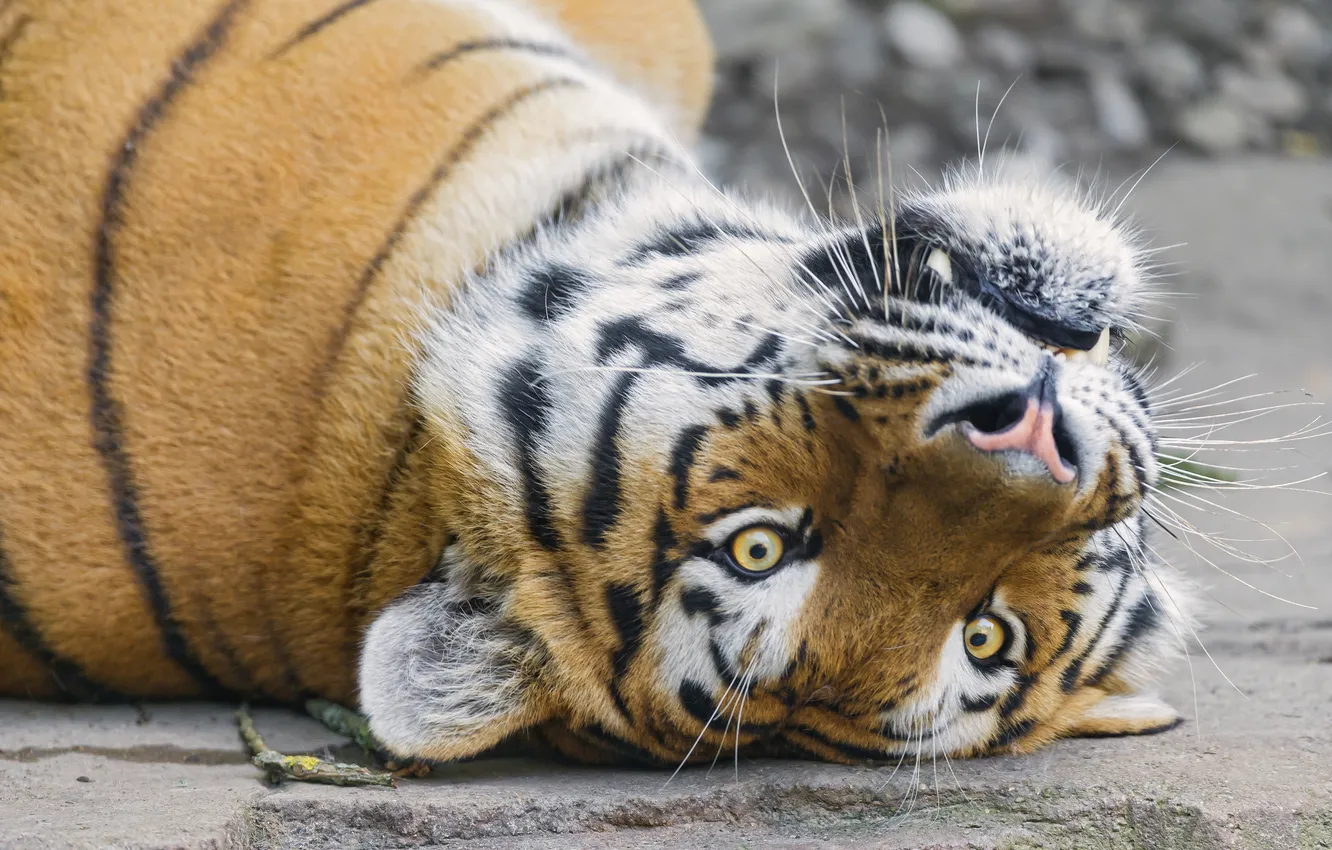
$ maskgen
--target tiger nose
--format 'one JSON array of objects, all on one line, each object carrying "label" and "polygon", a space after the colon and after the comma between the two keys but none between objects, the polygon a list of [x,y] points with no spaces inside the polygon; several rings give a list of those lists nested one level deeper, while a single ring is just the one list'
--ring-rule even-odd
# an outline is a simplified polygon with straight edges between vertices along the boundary
[{"label": "tiger nose", "polygon": [[1060,484],[1072,483],[1077,475],[1073,448],[1065,429],[1064,419],[1057,397],[1057,362],[1047,355],[1043,360],[1037,374],[1025,389],[961,410],[956,416],[964,435],[975,448],[987,453],[1021,452],[1041,462],[1054,480]]}]

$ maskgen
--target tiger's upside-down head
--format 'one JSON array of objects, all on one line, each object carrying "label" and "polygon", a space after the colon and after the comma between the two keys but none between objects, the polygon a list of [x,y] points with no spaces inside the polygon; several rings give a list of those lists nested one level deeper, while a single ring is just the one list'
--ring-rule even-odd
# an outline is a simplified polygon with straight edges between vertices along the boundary
[{"label": "tiger's upside-down head", "polygon": [[1105,210],[1050,182],[1020,178],[957,179],[856,224],[809,223],[698,185],[686,170],[636,169],[580,218],[552,225],[521,250],[499,257],[427,321],[415,392],[431,433],[432,485],[452,542],[429,577],[386,609],[369,629],[361,663],[361,699],[375,732],[395,753],[439,759],[465,758],[526,729],[575,759],[712,760],[719,747],[832,760],[892,760],[918,752],[964,755],[1027,751],[1061,736],[1148,733],[1174,726],[1177,713],[1145,689],[1172,645],[1176,597],[1151,569],[1140,504],[1158,476],[1149,398],[1115,348],[1146,302],[1143,257],[1131,235]]}]

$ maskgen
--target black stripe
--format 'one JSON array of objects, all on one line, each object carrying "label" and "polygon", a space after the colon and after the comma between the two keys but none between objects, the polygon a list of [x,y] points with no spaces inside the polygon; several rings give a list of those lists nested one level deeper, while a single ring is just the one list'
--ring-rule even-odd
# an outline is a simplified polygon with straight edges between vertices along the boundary
[{"label": "black stripe", "polygon": [[52,680],[63,693],[77,700],[100,702],[124,701],[124,695],[97,683],[88,677],[77,664],[60,656],[48,646],[37,627],[29,618],[25,607],[16,597],[17,581],[9,572],[7,558],[3,549],[3,534],[0,532],[0,623],[24,650],[32,656],[48,670]]},{"label": "black stripe", "polygon": [[528,317],[535,321],[544,322],[564,315],[576,302],[579,295],[590,287],[591,283],[586,272],[563,264],[554,263],[528,272],[527,281],[517,298],[519,304]]},{"label": "black stripe", "polygon": [[1006,697],[1000,707],[999,716],[1006,719],[1010,717],[1024,705],[1026,698],[1040,677],[1035,674],[1028,676],[1019,673],[1019,678],[1016,689]]},{"label": "black stripe", "polygon": [[[588,169],[582,182],[562,195],[554,208],[555,212],[550,217],[553,222],[562,223],[580,216],[595,194],[604,187],[620,185],[631,168],[648,160],[670,160],[670,156],[662,150],[657,139],[639,133],[630,133],[635,142],[622,152],[608,157],[596,163]],[[619,128],[608,128],[606,135],[622,136],[627,132]]]},{"label": "black stripe", "polygon": [[591,478],[590,489],[584,505],[583,539],[589,545],[598,549],[604,548],[608,531],[617,523],[623,507],[621,500],[621,453],[618,443],[618,435],[630,396],[638,377],[637,373],[627,373],[619,376],[610,391],[600,417],[598,432],[591,451]]},{"label": "black stripe", "polygon": [[[375,576],[374,567],[379,558],[381,541],[389,523],[394,500],[405,477],[425,428],[424,418],[412,409],[410,393],[404,393],[395,407],[394,427],[400,429],[403,418],[408,418],[408,423],[383,480],[379,498],[373,511],[358,524],[356,539],[345,577],[347,606],[357,626],[363,625],[368,612],[367,597]],[[283,665],[288,686],[295,693],[301,693],[302,687],[282,641],[273,641],[273,647]],[[353,648],[348,651],[354,657],[358,629],[352,629],[347,636]],[[431,582],[441,580],[428,574],[422,581]],[[439,558],[434,557],[432,572],[439,567]],[[384,442],[389,442],[393,437],[385,435]]]},{"label": "black stripe", "polygon": [[670,276],[658,284],[662,289],[670,291],[683,291],[688,289],[689,285],[701,278],[702,274],[699,270],[692,270],[687,272],[679,273]]},{"label": "black stripe", "polygon": [[603,752],[609,752],[623,761],[648,767],[663,767],[668,766],[667,762],[650,751],[610,733],[597,723],[575,729],[568,730],[568,734],[580,743]]},{"label": "black stripe", "polygon": [[[20,14],[10,29],[0,37],[0,65],[4,64],[9,58],[15,45],[32,22],[32,16],[25,14]],[[7,8],[8,3],[0,7],[0,14]],[[0,84],[0,98],[4,95],[3,86]]]},{"label": "black stripe", "polygon": [[688,713],[708,728],[716,730],[725,726],[726,719],[721,712],[717,710],[716,702],[702,685],[690,679],[684,679],[678,689],[678,697],[682,705]]},{"label": "black stripe", "polygon": [[801,412],[802,423],[805,429],[810,432],[814,431],[816,427],[816,423],[809,404],[803,392],[797,391],[795,397],[798,406]]},{"label": "black stripe", "polygon": [[343,318],[329,343],[315,378],[314,401],[318,404],[326,391],[327,377],[348,339],[356,314],[367,296],[369,288],[404,236],[411,222],[457,164],[468,155],[489,128],[524,102],[544,92],[564,88],[580,88],[583,84],[571,78],[555,77],[536,82],[513,92],[468,127],[459,141],[436,166],[426,180],[412,195],[381,246],[363,268],[352,294],[343,308]]},{"label": "black stripe", "polygon": [[552,516],[550,492],[541,476],[536,457],[538,442],[546,430],[553,403],[539,377],[538,367],[533,359],[524,359],[501,378],[498,398],[504,419],[513,432],[518,452],[518,463],[523,485],[526,518],[530,533],[546,549],[552,551],[560,548],[562,540]]},{"label": "black stripe", "polygon": [[124,428],[122,404],[111,394],[112,360],[112,316],[117,280],[115,238],[123,223],[123,210],[130,177],[145,141],[161,121],[177,95],[193,81],[194,71],[220,50],[237,13],[249,0],[231,0],[171,66],[170,75],[157,93],[142,106],[123,142],[115,148],[101,201],[101,220],[95,236],[95,278],[92,290],[87,376],[90,394],[93,440],[107,474],[112,505],[127,560],[133,567],[148,598],[168,656],[188,672],[205,693],[218,696],[227,690],[201,663],[190,648],[174,615],[147,539],[129,456],[124,446]]},{"label": "black stripe", "polygon": [[[708,525],[726,516],[755,507],[771,507],[771,503],[764,501],[755,501],[720,507],[713,511],[697,514],[694,519],[701,524]],[[712,544],[703,541],[702,548],[711,550]]]},{"label": "black stripe", "polygon": [[678,568],[679,561],[670,557],[670,551],[679,544],[664,510],[659,507],[657,518],[653,531],[654,543],[654,554],[651,569],[653,580],[653,597],[654,604],[659,600],[663,589]]},{"label": "black stripe", "polygon": [[1067,693],[1073,692],[1078,686],[1085,662],[1097,648],[1106,631],[1122,606],[1130,581],[1129,575],[1123,575],[1111,605],[1098,626],[1097,631],[1088,645],[1064,671],[1061,684],[1062,690]]},{"label": "black stripe", "polygon": [[709,477],[709,483],[719,483],[725,481],[733,481],[744,480],[741,473],[729,467],[720,465],[714,467]]},{"label": "black stripe", "polygon": [[728,408],[723,407],[714,412],[723,426],[729,430],[737,428],[741,422],[740,415]]},{"label": "black stripe", "polygon": [[322,16],[307,24],[279,48],[270,54],[270,59],[278,58],[297,45],[321,31],[356,9],[369,4],[372,0],[346,0]]},{"label": "black stripe", "polygon": [[734,240],[760,240],[772,243],[789,244],[790,240],[780,235],[760,232],[745,226],[727,222],[706,221],[681,225],[673,229],[662,232],[632,250],[622,262],[627,265],[636,264],[655,257],[682,257],[699,251],[727,238]]},{"label": "black stripe", "polygon": [[686,428],[677,439],[671,453],[669,469],[674,479],[674,505],[677,510],[684,510],[688,502],[689,475],[696,458],[697,452],[709,430],[706,426],[694,425]]},{"label": "black stripe", "polygon": [[561,45],[515,39],[498,38],[465,42],[459,44],[447,50],[436,53],[420,64],[418,71],[423,74],[435,72],[445,65],[463,56],[479,52],[512,51],[541,56],[562,58],[581,65],[585,63],[582,57]]},{"label": "black stripe", "polygon": [[824,746],[830,748],[849,761],[871,763],[902,758],[905,753],[889,751],[886,747],[882,750],[870,749],[846,742],[836,740],[806,725],[794,726],[792,730],[799,733]]},{"label": "black stripe", "polygon": [[697,360],[687,354],[684,341],[678,336],[649,328],[642,316],[627,316],[607,322],[600,326],[596,357],[602,363],[632,347],[637,347],[644,355],[643,367],[666,366],[693,373],[696,381],[702,386],[713,387],[729,384],[772,364],[778,359],[782,350],[780,338],[773,334],[766,334],[739,367],[730,368]]},{"label": "black stripe", "polygon": [[1154,594],[1149,590],[1138,601],[1130,611],[1123,634],[1120,637],[1120,641],[1101,666],[1086,683],[1089,687],[1098,685],[1115,670],[1122,658],[1142,635],[1159,627],[1160,615]]},{"label": "black stripe", "polygon": [[638,593],[634,587],[628,584],[610,583],[605,587],[606,603],[620,640],[620,646],[612,655],[612,695],[617,707],[626,719],[631,719],[630,712],[620,693],[619,684],[629,667],[639,648],[644,628],[642,604]]},{"label": "black stripe", "polygon": [[1059,648],[1053,656],[1052,660],[1062,657],[1072,646],[1079,632],[1083,619],[1080,613],[1066,609],[1060,611],[1061,619],[1066,623],[1066,634]]},{"label": "black stripe", "polygon": [[788,730],[779,738],[773,741],[768,752],[773,757],[783,759],[802,759],[817,762],[828,762],[827,756],[808,745],[792,739],[791,735],[802,735],[798,731]]},{"label": "black stripe", "polygon": [[738,673],[725,657],[719,645],[714,638],[709,638],[709,653],[713,664],[714,670],[721,681],[726,682],[738,682]]},{"label": "black stripe", "polygon": [[955,356],[942,352],[936,352],[924,346],[911,342],[888,342],[874,339],[856,334],[847,335],[863,354],[888,361],[900,363],[913,363],[927,365],[942,365],[948,363],[954,363],[968,366],[991,365],[967,356]]},{"label": "black stripe", "polygon": [[1002,730],[990,743],[991,748],[1005,747],[1013,743],[1026,735],[1035,727],[1036,723],[1034,719],[1029,718],[1005,726]]},{"label": "black stripe", "polygon": [[852,422],[858,422],[860,418],[860,414],[858,410],[850,400],[843,396],[838,395],[833,397],[834,405],[840,413]]},{"label": "black stripe", "polygon": [[1186,721],[1181,716],[1173,720],[1163,724],[1138,730],[1111,732],[1078,732],[1076,736],[1080,738],[1116,738],[1155,735],[1170,731],[1182,725]]},{"label": "black stripe", "polygon": [[[385,477],[375,512],[375,519],[369,529],[367,542],[364,547],[368,556],[372,557],[377,552],[379,542],[385,530],[393,499],[407,472],[413,453],[425,429],[425,419],[419,412],[411,412],[410,423]],[[399,411],[410,402],[406,398],[398,404]]]}]

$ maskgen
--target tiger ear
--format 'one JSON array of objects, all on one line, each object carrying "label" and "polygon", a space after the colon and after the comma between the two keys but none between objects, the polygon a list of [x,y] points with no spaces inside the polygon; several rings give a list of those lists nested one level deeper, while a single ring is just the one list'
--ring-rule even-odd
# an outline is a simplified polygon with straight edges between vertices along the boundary
[{"label": "tiger ear", "polygon": [[482,599],[460,599],[457,589],[442,583],[424,583],[414,587],[379,614],[366,634],[359,671],[360,707],[367,717],[372,734],[395,756],[447,761],[469,757],[490,749],[512,733],[547,719],[551,715],[550,701],[536,681],[540,654],[529,634],[501,620],[495,605]]},{"label": "tiger ear", "polygon": [[1070,703],[1080,707],[1080,711],[1063,733],[1067,737],[1115,737],[1154,734],[1174,729],[1182,721],[1177,711],[1153,693],[1108,693],[1098,688],[1088,687],[1081,690]]}]

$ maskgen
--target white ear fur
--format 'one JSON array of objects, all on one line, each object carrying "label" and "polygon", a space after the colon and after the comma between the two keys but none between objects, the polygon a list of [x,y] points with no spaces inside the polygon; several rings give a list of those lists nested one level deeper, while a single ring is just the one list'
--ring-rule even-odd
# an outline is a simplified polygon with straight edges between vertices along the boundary
[{"label": "white ear fur", "polygon": [[545,719],[548,713],[534,687],[530,647],[520,631],[503,623],[492,606],[478,600],[461,600],[455,588],[441,583],[424,583],[411,589],[382,612],[369,628],[364,642],[359,673],[360,708],[368,717],[371,732],[394,755],[447,761],[474,755],[495,745],[511,733]]},{"label": "white ear fur", "polygon": [[1173,728],[1181,721],[1178,713],[1154,693],[1108,694],[1087,708],[1081,717],[1073,725],[1067,735],[1079,737],[1101,737],[1152,734]]}]

